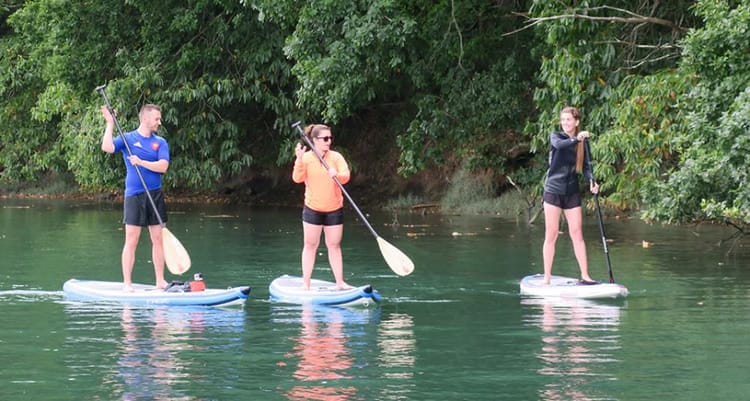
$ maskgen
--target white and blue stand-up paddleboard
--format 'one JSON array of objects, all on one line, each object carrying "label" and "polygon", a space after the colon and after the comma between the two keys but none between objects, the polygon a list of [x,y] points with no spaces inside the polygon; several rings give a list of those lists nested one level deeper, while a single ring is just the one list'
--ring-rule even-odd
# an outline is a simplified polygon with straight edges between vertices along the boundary
[{"label": "white and blue stand-up paddleboard", "polygon": [[270,297],[272,301],[296,304],[307,304],[333,306],[368,306],[375,305],[382,300],[382,296],[370,285],[361,286],[346,290],[338,289],[335,283],[316,279],[311,280],[310,290],[303,289],[303,282],[301,277],[284,275],[273,280],[269,286]]},{"label": "white and blue stand-up paddleboard", "polygon": [[553,275],[549,285],[544,284],[544,277],[541,273],[524,277],[520,283],[520,291],[521,295],[538,297],[550,297],[569,298],[592,299],[615,298],[626,297],[628,294],[628,290],[623,284],[598,282],[594,284],[583,284],[578,279],[567,277]]},{"label": "white and blue stand-up paddleboard", "polygon": [[64,283],[63,290],[65,297],[71,300],[78,301],[107,302],[134,305],[159,306],[219,306],[242,305],[249,296],[250,290],[249,286],[233,287],[225,289],[213,289],[207,288],[201,291],[178,291],[174,292],[157,289],[154,285],[133,284],[134,291],[124,291],[122,282],[115,282],[88,280],[70,279]]}]

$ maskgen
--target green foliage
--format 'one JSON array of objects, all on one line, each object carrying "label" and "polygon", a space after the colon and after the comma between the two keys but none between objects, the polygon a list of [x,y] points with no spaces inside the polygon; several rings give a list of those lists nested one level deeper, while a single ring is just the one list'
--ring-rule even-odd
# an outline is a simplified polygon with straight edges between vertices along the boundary
[{"label": "green foliage", "polygon": [[451,178],[445,195],[440,203],[440,210],[447,213],[486,214],[509,218],[516,218],[525,212],[528,206],[525,196],[517,191],[511,191],[504,193],[500,197],[496,196],[497,190],[492,174],[480,174],[468,169],[462,168],[457,170]]},{"label": "green foliage", "polygon": [[365,109],[400,107],[409,122],[407,130],[396,137],[389,134],[402,127],[401,118],[383,122],[379,131],[381,141],[393,141],[401,150],[399,173],[408,176],[449,160],[468,161],[471,168],[492,167],[505,171],[508,154],[524,146],[523,140],[514,132],[530,109],[528,83],[535,65],[528,58],[528,33],[502,37],[504,33],[518,28],[518,18],[506,18],[516,4],[496,5],[477,0],[458,2],[447,0],[437,2],[392,0],[368,1],[319,0],[304,3],[259,1],[251,2],[263,18],[294,29],[285,46],[285,52],[295,63],[292,71],[299,81],[298,105],[330,123],[337,123],[356,116]]},{"label": "green foliage", "polygon": [[399,171],[404,177],[438,165],[464,166],[470,170],[491,167],[500,174],[511,172],[510,160],[529,149],[525,140],[517,134],[531,107],[528,94],[531,90],[529,80],[536,65],[529,57],[529,35],[525,33],[505,37],[501,34],[518,29],[518,20],[501,18],[509,9],[490,5],[483,2],[442,2],[420,17],[416,41],[426,50],[412,55],[414,61],[409,68],[410,80],[416,91],[413,100],[417,113],[406,131],[397,138],[401,153]]},{"label": "green foliage", "polygon": [[403,13],[399,1],[336,1],[320,0],[310,2],[300,10],[297,27],[285,46],[285,54],[296,61],[292,71],[298,78],[300,85],[297,93],[301,107],[319,111],[324,121],[336,123],[375,98],[380,89],[401,73],[407,56],[406,45],[416,29],[416,23],[412,16]]},{"label": "green foliage", "polygon": [[[538,76],[541,82],[534,94],[535,103],[539,110],[538,118],[527,125],[525,132],[531,137],[532,149],[546,153],[550,132],[557,129],[559,111],[565,106],[577,106],[582,112],[581,128],[592,132],[592,148],[595,171],[609,204],[625,208],[639,208],[643,192],[653,192],[653,187],[665,171],[675,163],[675,138],[685,126],[680,104],[691,80],[689,75],[677,70],[678,40],[687,30],[685,26],[697,22],[689,15],[685,1],[662,3],[591,0],[576,2],[574,6],[561,2],[536,1],[530,10],[531,17],[544,22],[539,24],[537,30],[545,39],[545,44],[536,50],[543,59]],[[638,22],[637,15],[652,18],[640,24],[624,22],[620,19],[631,18]]]},{"label": "green foliage", "polygon": [[401,173],[405,175],[413,174],[434,164],[454,163],[463,164],[470,169],[489,167],[502,167],[506,161],[506,155],[519,145],[520,137],[513,135],[514,118],[525,114],[527,105],[516,95],[524,90],[523,83],[518,77],[518,69],[509,62],[507,66],[498,64],[485,73],[468,74],[463,71],[453,71],[462,77],[449,80],[452,85],[444,87],[444,93],[422,96],[417,104],[418,113],[405,134],[398,138],[398,143],[401,148]]},{"label": "green foliage", "polygon": [[206,0],[193,2],[108,1],[91,4],[67,1],[42,0],[28,3],[7,20],[15,33],[2,43],[4,57],[0,63],[0,96],[11,101],[0,103],[0,112],[4,117],[0,124],[4,152],[0,162],[5,180],[31,179],[48,170],[71,170],[80,184],[90,188],[122,186],[120,173],[111,173],[98,145],[103,127],[98,106],[102,101],[92,89],[105,82],[124,130],[133,130],[138,123],[134,113],[146,102],[159,104],[164,110],[163,135],[169,140],[173,158],[170,172],[165,177],[166,185],[190,189],[205,189],[255,163],[273,161],[282,139],[276,132],[288,132],[293,112],[291,67],[281,53],[285,35],[275,24],[260,23],[251,9],[231,1]]},{"label": "green foliage", "polygon": [[656,193],[663,173],[676,165],[681,151],[676,140],[688,129],[679,102],[695,82],[691,76],[686,76],[678,70],[672,69],[645,76],[631,75],[625,78],[613,95],[612,102],[615,107],[614,121],[608,131],[594,139],[592,150],[596,176],[603,192],[608,193],[607,204],[621,208],[633,208],[640,204],[642,194]]},{"label": "green foliage", "polygon": [[695,76],[695,84],[684,98],[682,107],[687,127],[675,140],[683,150],[678,164],[671,170],[667,180],[653,193],[646,197],[649,206],[644,214],[646,218],[670,221],[686,221],[698,219],[730,220],[739,225],[750,224],[750,201],[746,185],[750,166],[750,142],[748,135],[750,124],[750,55],[747,51],[750,46],[750,4],[721,1],[699,1],[694,8],[705,21],[705,27],[692,31],[684,42],[684,56],[681,66],[685,73]]},{"label": "green foliage", "polygon": [[[644,218],[671,221],[728,219],[737,224],[750,223],[750,193],[744,189],[749,168],[750,62],[750,5],[745,1],[711,0],[666,2],[614,0],[488,2],[480,0],[314,0],[303,2],[288,0],[101,1],[37,0],[0,7],[0,180],[9,184],[71,174],[79,184],[95,191],[122,187],[122,161],[99,150],[103,126],[95,87],[104,83],[125,131],[136,128],[138,107],[148,102],[163,106],[163,134],[170,142],[172,165],[164,180],[168,187],[203,191],[240,175],[247,168],[266,169],[288,161],[295,138],[289,126],[298,119],[334,124],[339,148],[364,170],[371,167],[360,156],[382,157],[377,167],[398,165],[398,173],[408,176],[439,167],[448,174],[458,171],[486,179],[485,185],[447,194],[459,204],[474,195],[492,196],[506,187],[534,204],[546,167],[548,139],[563,105],[575,105],[583,111],[583,128],[592,132],[594,167],[609,205],[644,210]],[[385,177],[380,170],[369,177]]]}]

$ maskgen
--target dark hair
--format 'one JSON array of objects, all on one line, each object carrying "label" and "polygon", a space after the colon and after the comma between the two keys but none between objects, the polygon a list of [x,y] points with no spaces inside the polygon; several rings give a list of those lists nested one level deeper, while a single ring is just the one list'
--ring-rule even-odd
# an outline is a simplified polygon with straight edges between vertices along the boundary
[{"label": "dark hair", "polygon": [[[583,168],[584,154],[584,142],[580,141],[577,145],[576,154],[576,172],[581,173]],[[570,114],[576,121],[580,121],[581,114],[578,108],[570,106],[565,106],[560,112],[560,114],[566,113]],[[580,125],[576,126],[574,135],[577,135],[579,131]]]}]

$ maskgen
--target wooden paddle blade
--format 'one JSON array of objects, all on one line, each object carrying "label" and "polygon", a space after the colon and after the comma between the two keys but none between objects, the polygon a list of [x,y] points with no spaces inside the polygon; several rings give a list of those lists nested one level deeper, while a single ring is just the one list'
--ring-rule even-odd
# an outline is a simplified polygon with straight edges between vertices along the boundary
[{"label": "wooden paddle blade", "polygon": [[400,276],[405,276],[411,274],[414,269],[414,265],[410,258],[397,248],[380,237],[377,237],[378,246],[386,262],[395,273]]},{"label": "wooden paddle blade", "polygon": [[180,275],[188,271],[191,266],[191,261],[189,255],[181,243],[167,228],[163,228],[162,231],[164,255],[166,265],[170,272],[177,275]]}]

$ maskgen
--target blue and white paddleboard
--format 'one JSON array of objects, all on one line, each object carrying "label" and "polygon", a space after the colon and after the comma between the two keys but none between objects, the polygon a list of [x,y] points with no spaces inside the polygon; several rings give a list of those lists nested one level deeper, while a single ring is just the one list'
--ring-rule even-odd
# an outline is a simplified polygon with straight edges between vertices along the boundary
[{"label": "blue and white paddleboard", "polygon": [[136,305],[198,306],[223,306],[243,304],[249,295],[250,287],[246,286],[223,289],[206,289],[202,291],[190,292],[167,292],[152,285],[138,284],[133,284],[134,292],[124,291],[122,282],[115,282],[88,280],[70,279],[63,284],[63,291],[67,299],[78,301],[88,301],[109,302]]},{"label": "blue and white paddleboard", "polygon": [[544,297],[578,298],[585,299],[616,298],[628,296],[628,290],[623,284],[611,283],[581,284],[579,280],[574,278],[552,275],[549,286],[543,283],[544,277],[541,273],[524,277],[520,283],[520,293],[527,296]]},{"label": "blue and white paddleboard", "polygon": [[273,280],[269,286],[269,290],[272,301],[296,304],[310,304],[334,306],[352,306],[356,305],[365,306],[375,305],[381,301],[382,297],[377,290],[373,289],[371,285],[366,285],[346,290],[341,290],[337,288],[335,283],[316,279],[311,279],[311,288],[308,290],[303,289],[302,278],[297,276],[283,275]]}]

